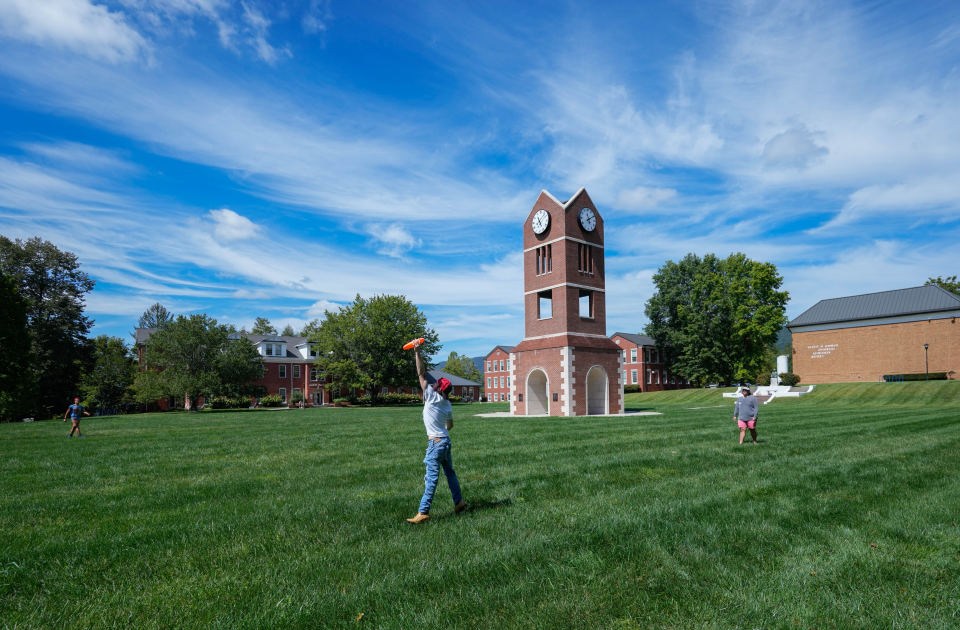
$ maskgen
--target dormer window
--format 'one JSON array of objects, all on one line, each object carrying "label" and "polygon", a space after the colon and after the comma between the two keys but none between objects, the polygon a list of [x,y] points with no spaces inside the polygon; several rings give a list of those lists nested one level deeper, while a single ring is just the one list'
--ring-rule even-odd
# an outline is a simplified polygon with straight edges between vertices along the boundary
[{"label": "dormer window", "polygon": [[279,344],[264,344],[265,350],[265,356],[284,356],[281,349],[283,347]]},{"label": "dormer window", "polygon": [[309,353],[311,357],[316,357],[317,355],[317,351],[314,346],[313,348],[311,345]]}]

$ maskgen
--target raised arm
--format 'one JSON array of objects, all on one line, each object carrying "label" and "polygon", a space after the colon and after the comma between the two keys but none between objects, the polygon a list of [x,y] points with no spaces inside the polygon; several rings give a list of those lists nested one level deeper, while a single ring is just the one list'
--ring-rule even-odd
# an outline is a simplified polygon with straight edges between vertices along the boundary
[{"label": "raised arm", "polygon": [[416,367],[421,389],[425,391],[429,386],[425,367],[422,360],[420,353],[419,345],[414,348]]}]

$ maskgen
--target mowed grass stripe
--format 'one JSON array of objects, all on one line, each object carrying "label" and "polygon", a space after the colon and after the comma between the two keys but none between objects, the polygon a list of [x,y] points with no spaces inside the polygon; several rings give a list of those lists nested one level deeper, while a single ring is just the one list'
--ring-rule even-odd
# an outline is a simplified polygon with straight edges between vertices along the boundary
[{"label": "mowed grass stripe", "polygon": [[[958,508],[956,398],[945,384],[910,383],[873,386],[826,386],[799,400],[776,401],[761,408],[760,446],[737,446],[731,407],[688,411],[691,401],[724,404],[715,389],[628,396],[663,416],[592,419],[480,419],[466,415],[495,406],[457,406],[453,458],[472,509],[457,518],[442,480],[431,525],[406,527],[422,489],[424,433],[418,409],[329,409],[217,414],[164,414],[86,421],[87,440],[65,440],[64,423],[0,426],[5,491],[0,498],[1,617],[9,627],[408,627],[431,624],[459,627],[642,627],[647,628],[956,627],[958,603]],[[896,395],[916,402],[894,410],[884,387],[916,387]]]}]

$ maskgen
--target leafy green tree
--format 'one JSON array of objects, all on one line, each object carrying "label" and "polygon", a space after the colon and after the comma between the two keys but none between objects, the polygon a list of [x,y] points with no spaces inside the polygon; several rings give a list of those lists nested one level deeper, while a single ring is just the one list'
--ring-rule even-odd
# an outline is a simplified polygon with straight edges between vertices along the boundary
[{"label": "leafy green tree", "polygon": [[483,375],[476,366],[472,358],[465,355],[459,355],[455,352],[451,352],[443,369],[444,372],[472,381],[483,384]]},{"label": "leafy green tree", "polygon": [[304,326],[300,331],[297,336],[309,338],[320,329],[321,323],[319,319],[314,319],[304,325]]},{"label": "leafy green tree", "polygon": [[27,306],[26,300],[20,296],[14,278],[0,272],[0,421],[13,421],[22,419],[32,410],[37,392],[37,380],[31,368],[31,343],[28,331]]},{"label": "leafy green tree", "polygon": [[260,317],[256,317],[253,328],[251,332],[253,334],[274,336],[278,334],[276,328],[272,325],[268,319]]},{"label": "leafy green tree", "polygon": [[133,384],[136,374],[136,364],[130,350],[122,338],[100,335],[92,340],[92,344],[94,359],[92,367],[84,373],[81,383],[81,391],[85,400],[90,402],[96,409],[113,409],[128,401],[129,389]]},{"label": "leafy green tree", "polygon": [[324,320],[310,338],[318,343],[319,357],[318,365],[333,383],[332,388],[346,387],[368,389],[372,392],[371,400],[374,406],[382,386],[404,387],[418,385],[413,351],[402,350],[403,345],[413,339],[423,337],[425,341],[422,350],[423,356],[431,356],[441,349],[436,332],[428,327],[426,316],[412,303],[403,296],[379,295],[364,299],[357,295],[353,303],[340,307],[337,312],[326,311]]},{"label": "leafy green tree", "polygon": [[93,322],[83,314],[85,295],[93,289],[95,282],[82,270],[75,254],[59,249],[51,243],[35,237],[26,241],[12,240],[0,235],[0,270],[12,277],[17,286],[18,294],[26,300],[31,368],[39,383],[43,384],[34,400],[34,414],[38,417],[48,418],[62,411],[75,395],[84,369],[89,364],[91,357],[86,337]]},{"label": "leafy green tree", "polygon": [[283,336],[290,337],[297,336],[291,324],[287,324],[279,335]]},{"label": "leafy green tree", "polygon": [[929,278],[925,283],[925,285],[935,285],[940,287],[955,294],[960,295],[960,284],[956,276]]},{"label": "leafy green tree", "polygon": [[702,258],[689,254],[678,262],[668,261],[654,276],[656,291],[647,303],[645,310],[650,322],[644,331],[655,340],[668,370],[693,382],[730,382],[754,379],[762,371],[780,330],[787,322],[785,311],[789,295],[780,289],[783,281],[774,264],[753,261],[742,254],[733,254],[723,260],[710,253]]},{"label": "leafy green tree", "polygon": [[164,306],[159,303],[155,303],[145,311],[138,320],[137,328],[151,328],[155,329],[168,322],[174,320],[174,315],[167,310]]},{"label": "leafy green tree", "polygon": [[252,390],[255,381],[263,374],[262,358],[249,340],[204,314],[195,314],[188,316],[181,315],[160,327],[145,344],[144,369],[137,377],[136,386],[139,401],[171,396],[179,400],[190,399],[192,410],[201,395],[239,395]]}]

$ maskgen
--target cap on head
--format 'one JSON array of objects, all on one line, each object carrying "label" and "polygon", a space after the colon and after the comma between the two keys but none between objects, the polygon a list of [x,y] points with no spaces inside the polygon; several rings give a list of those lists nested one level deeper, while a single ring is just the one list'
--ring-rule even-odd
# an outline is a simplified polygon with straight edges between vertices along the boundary
[{"label": "cap on head", "polygon": [[747,387],[743,387],[742,390],[742,392],[750,393],[750,389]]},{"label": "cap on head", "polygon": [[75,397],[74,400],[75,402],[79,401],[79,397]]},{"label": "cap on head", "polygon": [[451,387],[450,381],[444,378],[440,378],[437,382],[438,387],[441,392],[446,390]]}]

